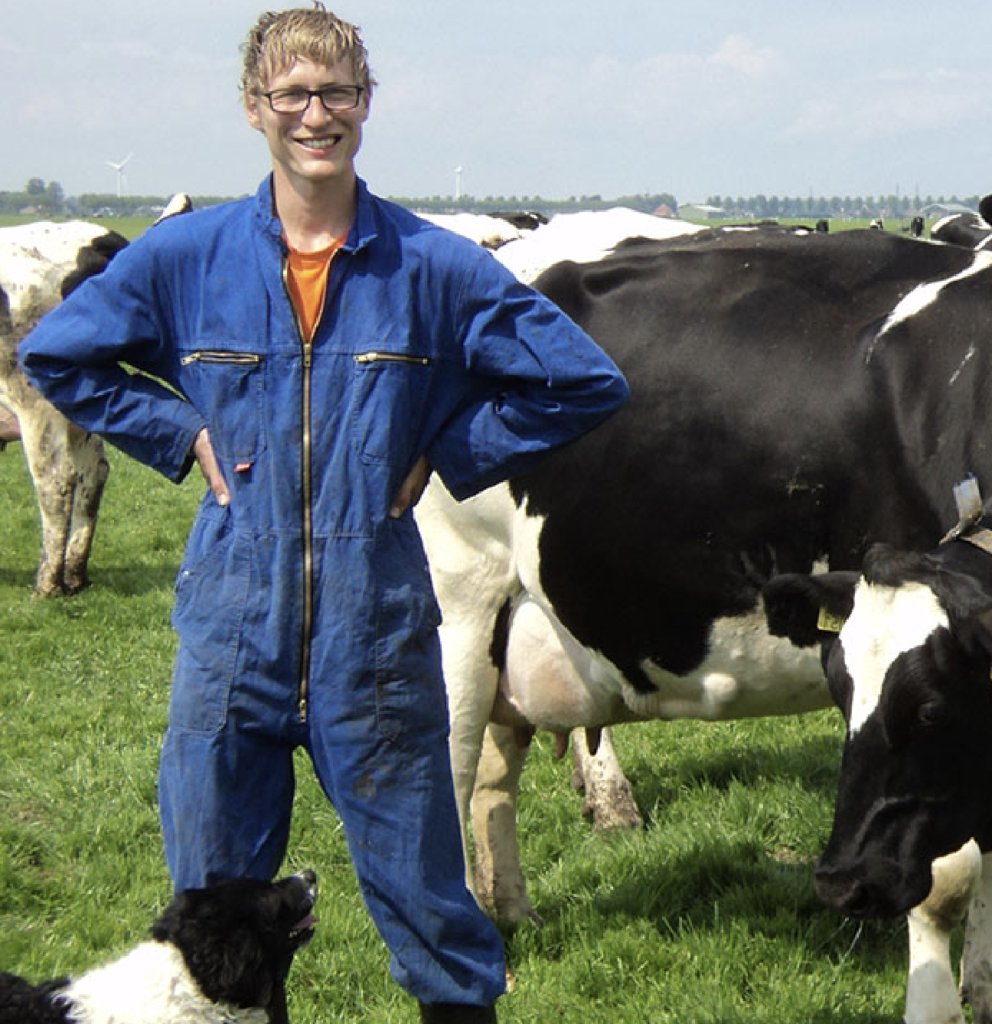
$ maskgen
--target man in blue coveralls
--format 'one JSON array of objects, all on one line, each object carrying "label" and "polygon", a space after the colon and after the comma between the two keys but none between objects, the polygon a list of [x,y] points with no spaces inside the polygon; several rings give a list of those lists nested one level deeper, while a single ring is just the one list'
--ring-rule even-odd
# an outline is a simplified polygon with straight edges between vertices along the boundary
[{"label": "man in blue coveralls", "polygon": [[342,822],[364,900],[391,954],[391,974],[419,1003],[424,1022],[492,1022],[505,979],[501,940],[466,888],[447,745],[448,722],[437,635],[438,610],[412,510],[432,470],[459,499],[527,469],[543,454],[593,428],[625,401],[627,386],[613,364],[572,322],[480,248],[372,195],[353,167],[375,87],[357,29],[317,6],[261,16],[245,43],[242,87],[247,119],[268,141],[273,170],[252,197],[167,220],[144,234],[47,317],[20,347],[22,367],[34,385],[75,422],[178,482],[197,461],[208,485],[179,570],[173,619],[179,640],[158,786],[167,863],[177,890],[233,876],[275,876],[286,851],[293,795],[292,750],[302,745]]}]

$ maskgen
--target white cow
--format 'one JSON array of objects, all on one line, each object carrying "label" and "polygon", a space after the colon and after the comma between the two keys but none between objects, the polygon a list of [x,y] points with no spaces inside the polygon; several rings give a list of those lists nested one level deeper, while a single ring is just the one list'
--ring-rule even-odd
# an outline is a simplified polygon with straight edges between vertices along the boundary
[{"label": "white cow", "polygon": [[20,437],[39,504],[42,530],[41,554],[34,591],[39,597],[74,593],[87,584],[87,565],[102,491],[109,472],[100,438],[75,427],[31,387],[17,366],[16,345],[37,321],[87,276],[100,271],[126,241],[122,236],[90,223],[76,221],[63,223],[41,222],[0,229],[0,404],[4,411],[3,440]]}]

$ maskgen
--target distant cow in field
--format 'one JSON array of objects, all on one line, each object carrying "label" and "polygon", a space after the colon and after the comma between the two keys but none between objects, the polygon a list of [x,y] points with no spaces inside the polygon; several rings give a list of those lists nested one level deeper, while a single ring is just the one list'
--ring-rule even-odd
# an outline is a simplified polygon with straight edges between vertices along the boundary
[{"label": "distant cow in field", "polygon": [[521,238],[541,225],[547,223],[547,218],[538,213],[524,212],[514,212],[486,214],[462,213],[446,214],[421,214],[426,220],[470,239],[486,249],[495,250],[510,242]]},{"label": "distant cow in field", "polygon": [[34,591],[39,597],[75,593],[87,584],[87,566],[99,505],[108,470],[101,440],[71,424],[32,388],[17,367],[16,351],[18,342],[40,318],[87,277],[100,271],[127,242],[121,235],[90,223],[76,221],[64,223],[41,222],[0,229],[0,404],[4,411],[0,440],[20,439],[40,507],[42,544]]}]

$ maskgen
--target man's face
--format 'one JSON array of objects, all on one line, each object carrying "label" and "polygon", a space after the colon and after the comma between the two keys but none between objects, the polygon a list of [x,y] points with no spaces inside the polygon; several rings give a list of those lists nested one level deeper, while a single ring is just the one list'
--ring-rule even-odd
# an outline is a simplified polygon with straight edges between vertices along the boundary
[{"label": "man's face", "polygon": [[[327,111],[318,96],[311,96],[305,110],[297,113],[279,113],[272,109],[269,99],[262,95],[249,96],[246,100],[246,112],[250,124],[265,135],[271,152],[275,175],[299,185],[305,182],[315,185],[337,181],[351,181],[354,175],[354,159],[361,144],[362,126],[368,115],[368,97],[364,90],[359,96],[358,105],[352,109]],[[341,61],[329,66],[319,65],[300,58],[289,69],[272,75],[262,88],[268,94],[302,90],[321,90],[331,86],[355,86],[354,73],[349,62]],[[277,94],[276,105],[281,105]]]}]

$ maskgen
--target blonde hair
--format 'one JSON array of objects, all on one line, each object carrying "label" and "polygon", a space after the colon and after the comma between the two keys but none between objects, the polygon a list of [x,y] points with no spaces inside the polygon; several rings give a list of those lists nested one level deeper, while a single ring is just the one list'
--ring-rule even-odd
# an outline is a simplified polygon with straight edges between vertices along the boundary
[{"label": "blonde hair", "polygon": [[242,47],[243,62],[240,86],[244,101],[261,90],[272,75],[289,69],[300,58],[328,67],[342,60],[351,62],[356,84],[366,89],[366,100],[370,97],[375,82],[369,69],[367,52],[361,38],[359,28],[326,10],[320,0],[315,0],[313,9],[296,8],[278,12],[267,12],[260,15]]}]

